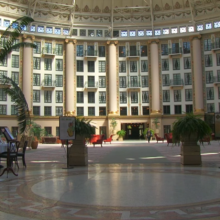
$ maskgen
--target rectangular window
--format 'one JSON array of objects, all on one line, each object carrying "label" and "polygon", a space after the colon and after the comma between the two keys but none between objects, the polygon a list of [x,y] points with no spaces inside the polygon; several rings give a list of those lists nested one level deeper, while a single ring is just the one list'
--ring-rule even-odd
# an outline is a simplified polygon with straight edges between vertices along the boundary
[{"label": "rectangular window", "polygon": [[4,77],[3,76],[3,75],[6,76],[7,76],[7,71],[0,70],[0,78]]},{"label": "rectangular window", "polygon": [[129,82],[130,85],[128,86],[133,87],[140,87],[138,80],[138,77],[136,76],[130,76],[130,84]]},{"label": "rectangular window", "polygon": [[79,57],[83,57],[83,45],[77,45],[77,56]]},{"label": "rectangular window", "polygon": [[88,107],[88,116],[95,116],[95,107]]},{"label": "rectangular window", "polygon": [[40,116],[40,106],[33,106],[33,115],[38,116]]},{"label": "rectangular window", "polygon": [[119,73],[126,73],[126,61],[119,61]]},{"label": "rectangular window", "polygon": [[183,42],[183,53],[185,54],[189,54],[190,52],[190,42]]},{"label": "rectangular window", "polygon": [[220,99],[220,87],[218,87],[218,99]]},{"label": "rectangular window", "polygon": [[99,57],[105,57],[105,46],[100,46],[98,47],[99,51]]},{"label": "rectangular window", "polygon": [[174,90],[174,102],[181,102],[181,90]]},{"label": "rectangular window", "polygon": [[126,117],[127,113],[127,107],[120,107],[120,115],[125,115]]},{"label": "rectangular window", "polygon": [[163,114],[168,115],[170,115],[170,105],[164,105],[163,108]]},{"label": "rectangular window", "polygon": [[174,58],[172,59],[173,65],[173,70],[180,70],[180,59],[178,58]]},{"label": "rectangular window", "polygon": [[33,69],[40,70],[41,68],[41,58],[33,57]]},{"label": "rectangular window", "polygon": [[40,74],[33,74],[33,86],[40,86]]},{"label": "rectangular window", "polygon": [[123,77],[119,77],[119,87],[122,88],[126,88],[127,87],[126,83],[127,85],[126,81],[126,77],[124,75]]},{"label": "rectangular window", "polygon": [[210,113],[214,113],[215,111],[214,103],[208,103],[207,106],[207,112]]},{"label": "rectangular window", "polygon": [[44,70],[48,70],[48,71],[52,70],[52,59],[50,58],[44,58]]},{"label": "rectangular window", "polygon": [[46,41],[45,46],[43,49],[44,53],[51,54],[52,54],[53,50],[52,52],[52,43],[47,43]]},{"label": "rectangular window", "polygon": [[88,87],[95,87],[95,77],[93,76],[88,76]]},{"label": "rectangular window", "polygon": [[148,61],[146,60],[141,60],[141,72],[148,72]]},{"label": "rectangular window", "polygon": [[44,127],[46,135],[52,135],[52,127]]},{"label": "rectangular window", "polygon": [[143,46],[142,44],[141,49],[141,57],[147,57],[147,46]]},{"label": "rectangular window", "polygon": [[99,116],[106,116],[106,107],[99,107]]},{"label": "rectangular window", "polygon": [[106,92],[99,92],[99,103],[106,103]]},{"label": "rectangular window", "polygon": [[19,72],[12,72],[11,74],[11,78],[18,86],[19,84]]},{"label": "rectangular window", "polygon": [[192,85],[192,80],[191,73],[185,73],[184,76],[185,81],[185,85]]},{"label": "rectangular window", "polygon": [[[13,42],[13,45],[19,44],[19,39],[15,39]],[[11,51],[19,52],[19,48],[16,48]]]},{"label": "rectangular window", "polygon": [[205,39],[204,42],[204,51],[211,51],[211,39]]},{"label": "rectangular window", "polygon": [[12,55],[12,67],[15,68],[19,68],[19,55]]},{"label": "rectangular window", "polygon": [[5,105],[0,105],[0,115],[6,115],[7,113],[7,106]]},{"label": "rectangular window", "polygon": [[44,103],[51,103],[52,101],[52,91],[44,91]]},{"label": "rectangular window", "polygon": [[142,91],[142,103],[149,103],[149,91]]},{"label": "rectangular window", "polygon": [[95,103],[95,93],[93,92],[88,92],[88,103]]},{"label": "rectangular window", "polygon": [[56,116],[62,116],[63,114],[63,107],[56,107]]},{"label": "rectangular window", "polygon": [[161,55],[168,55],[168,44],[161,44]]},{"label": "rectangular window", "polygon": [[16,105],[11,105],[11,115],[17,115],[18,114],[17,107]]},{"label": "rectangular window", "polygon": [[8,67],[7,66],[7,58],[3,58],[5,59],[2,61],[0,61],[0,66]]},{"label": "rectangular window", "polygon": [[56,71],[62,71],[63,69],[63,60],[61,59],[56,59]]},{"label": "rectangular window", "polygon": [[33,53],[36,54],[41,54],[41,42],[34,42],[34,43],[36,46],[36,48],[33,48]]},{"label": "rectangular window", "polygon": [[88,61],[88,72],[95,72],[95,62],[93,61]]},{"label": "rectangular window", "polygon": [[94,46],[89,45],[88,47],[87,45],[87,51],[86,52],[87,56],[96,56],[97,55],[97,51],[94,50]]},{"label": "rectangular window", "polygon": [[33,102],[35,102],[39,103],[40,101],[40,90],[33,90]]},{"label": "rectangular window", "polygon": [[184,57],[184,69],[191,69],[191,58],[189,57]]},{"label": "rectangular window", "polygon": [[138,103],[138,92],[131,92],[131,103]]},{"label": "rectangular window", "polygon": [[138,107],[131,107],[131,115],[138,115]]},{"label": "rectangular window", "polygon": [[99,79],[99,88],[106,88],[106,77],[104,76],[100,76]]},{"label": "rectangular window", "polygon": [[170,102],[170,91],[168,90],[163,90],[163,102]]},{"label": "rectangular window", "polygon": [[218,67],[219,65],[220,67],[220,53],[216,53],[216,57],[217,63],[216,61]]},{"label": "rectangular window", "polygon": [[7,101],[7,95],[3,88],[0,88],[0,101]]},{"label": "rectangular window", "polygon": [[77,107],[77,116],[84,116],[84,108],[82,107]]},{"label": "rectangular window", "polygon": [[212,84],[214,80],[213,75],[213,71],[207,71],[205,72],[206,74],[206,84]]},{"label": "rectangular window", "polygon": [[99,72],[106,72],[106,62],[104,61],[99,61]]},{"label": "rectangular window", "polygon": [[163,82],[163,86],[169,86],[170,84],[169,74],[163,74],[162,76]]},{"label": "rectangular window", "polygon": [[214,100],[214,88],[212,87],[207,87],[206,90],[207,100]]},{"label": "rectangular window", "polygon": [[77,72],[83,72],[84,68],[83,67],[83,61],[79,60],[77,60]]},{"label": "rectangular window", "polygon": [[168,71],[169,69],[169,60],[167,59],[162,59],[162,71]]},{"label": "rectangular window", "polygon": [[130,61],[130,72],[137,72],[137,61]]},{"label": "rectangular window", "polygon": [[193,105],[186,105],[186,113],[190,113],[193,112]]},{"label": "rectangular window", "polygon": [[186,89],[185,92],[185,101],[192,101],[192,89]]},{"label": "rectangular window", "polygon": [[173,74],[173,85],[182,85],[181,75],[178,73],[177,74]]},{"label": "rectangular window", "polygon": [[148,87],[148,76],[142,76],[141,79],[142,84],[142,88],[144,88]]},{"label": "rectangular window", "polygon": [[59,137],[60,136],[60,132],[59,127],[56,127],[56,136]]},{"label": "rectangular window", "polygon": [[63,91],[56,91],[56,103],[63,103]]},{"label": "rectangular window", "polygon": [[63,76],[61,75],[56,75],[56,87],[63,87]]},{"label": "rectangular window", "polygon": [[125,46],[119,46],[119,57],[126,57],[126,51]]},{"label": "rectangular window", "polygon": [[120,92],[120,104],[126,104],[127,102],[127,92]]},{"label": "rectangular window", "polygon": [[172,54],[180,53],[179,47],[179,43],[172,43]]},{"label": "rectangular window", "polygon": [[44,110],[44,116],[51,116],[52,114],[51,107],[46,107],[45,105]]},{"label": "rectangular window", "polygon": [[82,76],[77,76],[77,88],[83,88],[84,86],[84,77]]},{"label": "rectangular window", "polygon": [[205,55],[205,67],[212,67],[212,55]]},{"label": "rectangular window", "polygon": [[175,105],[174,108],[174,114],[181,114],[182,112],[182,106],[180,105]]},{"label": "rectangular window", "polygon": [[144,106],[142,107],[143,115],[149,115],[149,106]]},{"label": "rectangular window", "polygon": [[63,44],[56,44],[55,53],[56,55],[61,56],[63,55]]},{"label": "rectangular window", "polygon": [[77,92],[77,103],[84,103],[84,93],[82,92]]},{"label": "rectangular window", "polygon": [[52,74],[45,74],[44,77],[44,85],[47,86],[52,86]]}]

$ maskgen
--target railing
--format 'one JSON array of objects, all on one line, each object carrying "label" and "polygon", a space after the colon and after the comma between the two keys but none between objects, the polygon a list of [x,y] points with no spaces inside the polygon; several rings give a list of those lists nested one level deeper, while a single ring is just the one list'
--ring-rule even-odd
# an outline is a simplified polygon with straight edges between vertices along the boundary
[{"label": "railing", "polygon": [[214,49],[220,49],[220,42],[219,41],[215,41],[217,42],[211,44],[211,48]]},{"label": "railing", "polygon": [[55,87],[56,85],[56,80],[52,80],[44,79],[41,84],[42,87]]},{"label": "railing", "polygon": [[176,80],[171,79],[170,82],[170,86],[183,86],[184,84],[184,80],[182,79],[174,79]]},{"label": "railing", "polygon": [[182,47],[176,47],[174,48],[170,48],[168,49],[169,55],[180,54],[182,54]]},{"label": "railing", "polygon": [[128,81],[127,85],[129,89],[130,88],[140,88],[141,86],[141,85],[140,81]]},{"label": "railing", "polygon": [[138,56],[139,58],[140,54],[140,51],[139,50],[133,51],[127,50],[126,56],[129,57],[133,57],[133,56],[137,57]]},{"label": "railing", "polygon": [[84,52],[84,56],[94,56],[94,57],[98,56],[97,50],[91,51],[85,50]]},{"label": "railing", "polygon": [[213,76],[213,82],[216,83],[220,83],[220,76]]},{"label": "railing", "polygon": [[87,82],[89,81],[85,82],[84,87],[87,88],[93,88],[97,89],[99,86],[99,82]]},{"label": "railing", "polygon": [[56,51],[56,48],[51,48],[43,47],[42,50],[42,54],[49,55],[55,55]]}]

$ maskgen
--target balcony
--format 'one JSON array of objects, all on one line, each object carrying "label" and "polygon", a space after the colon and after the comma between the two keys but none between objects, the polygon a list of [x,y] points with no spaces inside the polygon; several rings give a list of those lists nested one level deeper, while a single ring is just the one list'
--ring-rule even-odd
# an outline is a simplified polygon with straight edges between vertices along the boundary
[{"label": "balcony", "polygon": [[97,82],[91,81],[93,82],[85,82],[84,86],[85,90],[94,91],[96,91],[98,89],[99,85],[99,83]]},{"label": "balcony", "polygon": [[54,90],[56,86],[56,80],[52,80],[44,79],[41,84],[42,89],[47,90]]},{"label": "balcony", "polygon": [[55,48],[51,49],[53,48],[49,48],[43,47],[42,50],[42,56],[45,57],[54,57],[56,53],[56,49]]},{"label": "balcony", "polygon": [[134,51],[127,50],[126,57],[129,58],[138,58],[139,60],[140,55],[140,51],[138,50],[132,50]]},{"label": "balcony", "polygon": [[219,86],[220,86],[220,76],[215,76],[214,75],[213,80],[214,85]]},{"label": "balcony", "polygon": [[182,55],[182,48],[180,47],[172,47],[174,48],[169,48],[168,52],[169,54],[169,56],[174,56],[181,57]]},{"label": "balcony", "polygon": [[170,88],[178,89],[182,89],[184,85],[184,80],[182,79],[177,79],[173,80],[174,79],[170,80]]},{"label": "balcony", "polygon": [[98,54],[97,50],[85,50],[84,53],[84,57],[87,58],[95,58],[95,60],[98,56]]},{"label": "balcony", "polygon": [[216,42],[211,44],[212,51],[214,52],[220,50],[220,42],[218,41]]},{"label": "balcony", "polygon": [[127,86],[128,90],[133,91],[139,91],[141,87],[141,85],[140,81],[132,80],[133,81],[128,81]]}]

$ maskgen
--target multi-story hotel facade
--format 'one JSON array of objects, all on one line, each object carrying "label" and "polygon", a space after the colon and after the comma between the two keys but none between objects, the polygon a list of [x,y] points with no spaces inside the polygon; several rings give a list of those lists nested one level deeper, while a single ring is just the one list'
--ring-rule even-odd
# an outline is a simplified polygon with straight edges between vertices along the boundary
[{"label": "multi-story hotel facade", "polygon": [[[1,34],[15,19],[26,15],[31,16],[36,20],[24,29],[17,42],[32,42],[38,45],[36,49],[25,47],[12,52],[0,65],[0,75],[6,75],[14,80],[23,91],[33,118],[51,134],[59,136],[59,117],[64,115],[73,116],[82,116],[91,120],[96,127],[96,133],[108,136],[112,133],[111,121],[113,117],[118,122],[116,130],[123,129],[127,131],[126,139],[140,139],[144,129],[148,127],[155,129],[155,118],[158,122],[158,131],[160,136],[172,130],[172,123],[187,112],[193,112],[204,117],[206,113],[214,113],[220,110],[220,19],[219,15],[220,1],[192,1],[187,0],[179,1],[164,0],[156,1],[139,0],[133,1],[81,0],[40,1],[9,0],[0,2],[0,28]],[[14,101],[0,87],[0,116],[1,126],[8,126],[16,136],[18,129]],[[218,129],[214,132],[220,136]],[[2,43],[8,38],[2,38]]]}]

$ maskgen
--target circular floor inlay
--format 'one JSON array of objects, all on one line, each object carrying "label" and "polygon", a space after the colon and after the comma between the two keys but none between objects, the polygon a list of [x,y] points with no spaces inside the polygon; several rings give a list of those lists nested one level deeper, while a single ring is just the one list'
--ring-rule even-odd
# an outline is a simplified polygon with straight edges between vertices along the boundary
[{"label": "circular floor inlay", "polygon": [[192,203],[203,202],[215,199],[219,199],[220,186],[218,178],[206,176],[176,173],[134,173],[102,173],[77,175],[46,180],[33,185],[32,190],[34,193],[45,198],[52,199],[63,202],[91,205],[116,206],[129,206],[133,207],[142,206],[155,206],[178,205],[186,205]]}]

